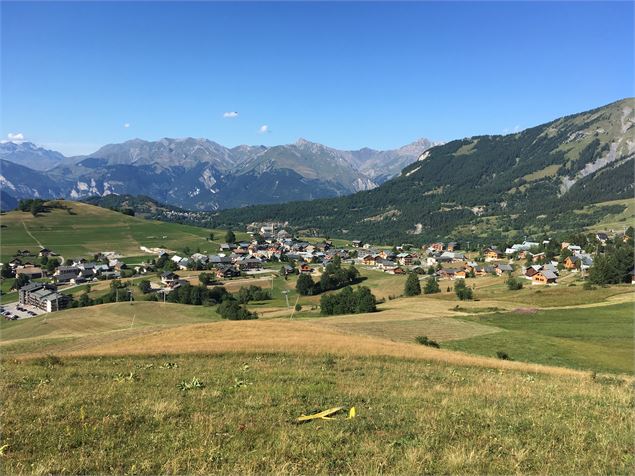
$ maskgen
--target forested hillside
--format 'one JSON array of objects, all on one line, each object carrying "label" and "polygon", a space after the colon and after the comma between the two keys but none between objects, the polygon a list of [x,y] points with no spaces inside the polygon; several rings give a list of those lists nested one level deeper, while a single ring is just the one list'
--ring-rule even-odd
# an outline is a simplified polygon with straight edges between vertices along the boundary
[{"label": "forested hillside", "polygon": [[586,112],[565,117],[515,134],[473,137],[454,141],[430,149],[416,162],[405,168],[399,176],[370,191],[360,192],[346,197],[226,210],[216,214],[214,220],[218,225],[239,226],[255,221],[272,220],[287,220],[295,227],[333,236],[348,236],[383,242],[407,241],[416,242],[449,237],[460,238],[500,236],[501,231],[505,233],[552,233],[559,230],[573,230],[594,224],[607,214],[622,212],[624,205],[599,206],[581,213],[583,207],[590,204],[633,197],[635,141],[631,140],[635,121],[635,100],[629,98]]}]

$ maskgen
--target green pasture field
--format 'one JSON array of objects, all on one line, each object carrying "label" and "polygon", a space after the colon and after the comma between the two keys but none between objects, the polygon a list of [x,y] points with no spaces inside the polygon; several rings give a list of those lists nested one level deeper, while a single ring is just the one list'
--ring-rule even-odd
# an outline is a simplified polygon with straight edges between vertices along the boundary
[{"label": "green pasture field", "polygon": [[635,370],[634,361],[635,350],[634,337],[634,304],[631,302],[612,305],[581,308],[542,310],[532,314],[510,312],[459,318],[461,320],[491,327],[498,331],[444,343],[442,347],[487,356],[495,356],[497,351],[506,352],[512,359],[529,362],[605,372],[624,373],[631,373]]}]

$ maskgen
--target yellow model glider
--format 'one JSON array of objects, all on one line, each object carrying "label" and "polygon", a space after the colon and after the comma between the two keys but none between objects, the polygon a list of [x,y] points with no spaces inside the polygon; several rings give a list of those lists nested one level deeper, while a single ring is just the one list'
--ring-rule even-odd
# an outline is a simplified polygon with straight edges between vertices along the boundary
[{"label": "yellow model glider", "polygon": [[[305,422],[314,420],[318,419],[325,420],[333,420],[337,419],[330,416],[344,410],[344,407],[334,407],[311,415],[302,415],[295,420],[298,422]],[[350,407],[348,419],[354,418],[356,415],[356,411],[355,407]]]}]

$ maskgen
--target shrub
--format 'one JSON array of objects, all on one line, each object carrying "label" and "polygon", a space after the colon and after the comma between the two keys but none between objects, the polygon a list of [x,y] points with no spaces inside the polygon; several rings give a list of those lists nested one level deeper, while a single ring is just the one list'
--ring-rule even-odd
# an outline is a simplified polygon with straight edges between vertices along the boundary
[{"label": "shrub", "polygon": [[427,346],[436,348],[440,348],[440,345],[435,341],[430,339],[426,336],[417,336],[415,339],[417,343]]},{"label": "shrub", "polygon": [[583,289],[586,290],[593,290],[597,289],[591,282],[587,281],[583,284]]},{"label": "shrub", "polygon": [[299,304],[296,304],[294,308],[296,312],[300,312],[302,310],[302,306],[298,303]]},{"label": "shrub", "polygon": [[455,289],[455,293],[459,300],[473,300],[473,292],[471,288],[467,287],[463,279],[456,280]]},{"label": "shrub", "polygon": [[507,288],[510,290],[519,290],[523,288],[523,283],[518,279],[513,277],[509,277],[506,282]]},{"label": "shrub", "polygon": [[37,358],[35,361],[36,364],[44,367],[48,367],[59,366],[63,365],[63,362],[61,358],[55,355],[48,354],[44,357]]},{"label": "shrub", "polygon": [[230,320],[252,320],[258,318],[256,313],[250,312],[236,301],[232,299],[226,299],[219,305],[217,311],[222,318]]},{"label": "shrub", "polygon": [[502,360],[512,360],[511,358],[506,352],[502,351],[497,351],[496,353],[496,357]]}]

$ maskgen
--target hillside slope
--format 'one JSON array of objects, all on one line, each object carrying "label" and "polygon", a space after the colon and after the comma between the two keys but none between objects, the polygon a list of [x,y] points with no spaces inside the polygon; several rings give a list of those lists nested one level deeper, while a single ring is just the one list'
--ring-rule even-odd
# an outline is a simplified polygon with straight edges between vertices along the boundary
[{"label": "hillside slope", "polygon": [[79,256],[89,256],[98,252],[110,251],[125,255],[139,256],[143,254],[139,246],[179,249],[188,246],[193,249],[199,247],[211,251],[218,249],[218,244],[207,241],[211,230],[192,226],[154,221],[129,216],[100,207],[76,202],[64,201],[65,209],[53,209],[36,217],[24,212],[14,211],[3,214],[0,220],[2,224],[2,239],[0,245],[0,259],[4,261],[13,257],[18,249],[26,249],[36,253],[41,245],[68,258]]},{"label": "hillside slope", "polygon": [[556,230],[575,229],[594,223],[608,213],[619,213],[623,207],[619,205],[607,208],[598,207],[593,213],[573,214],[588,204],[633,197],[635,142],[632,138],[635,124],[635,99],[629,98],[589,111],[569,116],[514,134],[502,136],[478,136],[455,141],[429,149],[414,163],[405,168],[400,175],[373,190],[335,199],[321,200],[221,211],[216,217],[219,224],[236,226],[242,224],[270,219],[287,220],[299,229],[310,229],[334,236],[346,236],[388,242],[408,240],[416,242],[445,237],[467,238],[500,235],[500,231],[518,230],[527,233],[550,233]]}]

